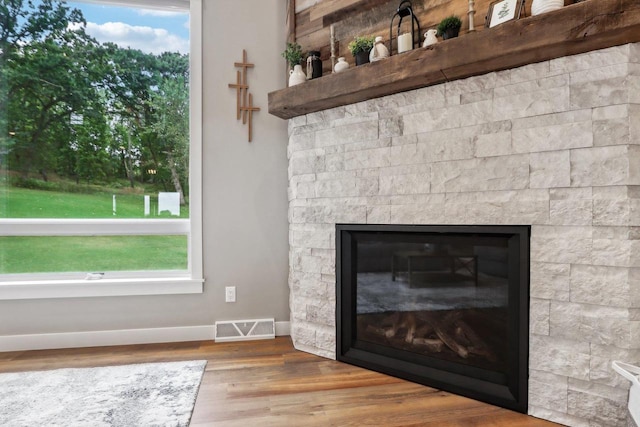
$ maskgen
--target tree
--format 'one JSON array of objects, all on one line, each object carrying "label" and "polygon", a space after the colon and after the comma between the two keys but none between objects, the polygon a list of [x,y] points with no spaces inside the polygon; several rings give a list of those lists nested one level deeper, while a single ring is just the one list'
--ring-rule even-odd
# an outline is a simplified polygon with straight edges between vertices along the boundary
[{"label": "tree", "polygon": [[9,105],[11,86],[8,76],[12,63],[22,46],[33,41],[38,41],[59,39],[61,35],[65,33],[70,22],[84,23],[84,19],[78,10],[69,8],[60,2],[52,0],[42,0],[38,5],[32,1],[16,0],[0,0],[0,161],[15,145],[16,132],[8,121]]},{"label": "tree", "polygon": [[152,124],[152,114],[149,102],[153,88],[157,87],[159,80],[156,57],[138,50],[121,48],[111,43],[107,43],[103,45],[109,59],[109,63],[113,70],[105,76],[105,83],[110,95],[109,106],[113,122],[116,127],[116,134],[123,139],[118,146],[118,151],[121,157],[131,188],[135,186],[136,166],[140,164],[140,155],[143,150],[143,139],[147,130]]},{"label": "tree", "polygon": [[158,65],[157,64],[158,70],[162,78],[177,78],[182,77],[185,83],[189,83],[189,56],[183,54],[172,52],[164,52],[157,57]]},{"label": "tree", "polygon": [[47,172],[56,166],[60,146],[70,133],[69,122],[70,115],[75,112],[81,112],[95,99],[94,88],[90,83],[96,79],[92,74],[90,58],[98,44],[85,33],[82,14],[78,10],[70,9],[63,4],[52,0],[44,0],[36,7],[32,1],[2,0],[2,26],[0,41],[6,97],[1,97],[0,114],[6,117],[8,130],[12,137],[9,160],[27,177],[34,170],[39,172],[43,179],[47,181]]},{"label": "tree", "polygon": [[87,24],[79,10],[70,8],[62,2],[55,0],[40,0],[39,5],[30,0],[0,0],[0,57],[10,57],[20,46],[33,41],[42,41],[46,39],[59,39],[61,35],[69,32],[69,23],[82,24]]},{"label": "tree", "polygon": [[151,102],[156,119],[151,128],[157,135],[155,146],[156,153],[161,153],[165,158],[164,162],[170,173],[173,186],[176,192],[180,192],[180,201],[183,206],[186,202],[184,195],[182,178],[188,177],[189,133],[189,107],[188,86],[183,76],[172,79],[163,79],[157,91],[152,93]]},{"label": "tree", "polygon": [[0,130],[0,163],[20,171],[23,177],[30,177],[37,172],[43,180],[47,180],[51,171],[68,178],[90,182],[111,181],[126,177],[133,188],[138,179],[143,180],[142,165],[153,165],[161,182],[183,194],[188,187],[189,104],[188,99],[189,56],[176,53],[150,54],[109,43],[100,44],[85,33],[86,24],[81,12],[66,6],[62,0],[0,0]]}]

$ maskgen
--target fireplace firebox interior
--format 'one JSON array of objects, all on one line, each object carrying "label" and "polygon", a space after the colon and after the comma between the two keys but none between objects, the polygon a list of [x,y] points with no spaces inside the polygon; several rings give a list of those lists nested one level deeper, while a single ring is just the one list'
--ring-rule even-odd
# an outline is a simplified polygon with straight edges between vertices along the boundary
[{"label": "fireplace firebox interior", "polygon": [[337,360],[385,373],[522,412],[527,410],[528,323],[529,315],[529,226],[473,226],[359,225],[337,224],[336,231],[337,306]]}]

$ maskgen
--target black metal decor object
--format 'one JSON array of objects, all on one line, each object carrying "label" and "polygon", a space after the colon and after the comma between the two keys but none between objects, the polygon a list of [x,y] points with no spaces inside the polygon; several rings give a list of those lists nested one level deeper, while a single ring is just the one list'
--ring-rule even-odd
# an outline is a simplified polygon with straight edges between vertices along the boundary
[{"label": "black metal decor object", "polygon": [[309,79],[313,79],[317,78],[322,77],[322,62],[320,58],[320,51],[311,51],[308,53],[307,64],[307,75]]},{"label": "black metal decor object", "polygon": [[[419,22],[413,11],[410,0],[401,0],[396,12],[392,18],[390,25],[389,40],[389,49],[390,55],[392,55],[393,25],[395,18],[400,17],[397,25],[396,40],[399,36],[401,24],[404,17],[410,16],[411,20],[412,48],[416,46],[420,46],[421,31]],[[416,36],[414,24],[417,26],[417,38]]]}]

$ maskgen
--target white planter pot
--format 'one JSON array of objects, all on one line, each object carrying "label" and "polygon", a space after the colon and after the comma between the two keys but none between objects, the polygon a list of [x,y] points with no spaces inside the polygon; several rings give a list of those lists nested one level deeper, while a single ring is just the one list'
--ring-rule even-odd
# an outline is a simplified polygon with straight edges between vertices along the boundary
[{"label": "white planter pot", "polygon": [[306,81],[306,76],[302,69],[302,65],[295,65],[293,70],[290,70],[289,85],[289,87],[303,83]]},{"label": "white planter pot", "polygon": [[532,16],[538,15],[544,13],[562,8],[564,5],[564,0],[533,0],[531,8],[531,12]]},{"label": "white planter pot", "polygon": [[340,57],[339,56],[338,61],[334,67],[334,71],[335,73],[339,73],[345,71],[349,68],[349,63],[347,62],[346,61],[344,57]]}]

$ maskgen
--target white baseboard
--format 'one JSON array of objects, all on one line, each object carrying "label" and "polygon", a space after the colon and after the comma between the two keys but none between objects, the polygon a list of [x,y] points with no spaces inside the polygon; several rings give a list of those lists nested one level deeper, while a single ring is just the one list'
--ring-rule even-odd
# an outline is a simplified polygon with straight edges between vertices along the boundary
[{"label": "white baseboard", "polygon": [[[118,330],[78,332],[0,336],[0,352],[71,348],[140,344],[179,342],[209,340],[214,340],[215,329],[213,325],[203,325],[200,326],[157,328]],[[290,327],[290,322],[276,322],[276,336],[289,335]]]}]

